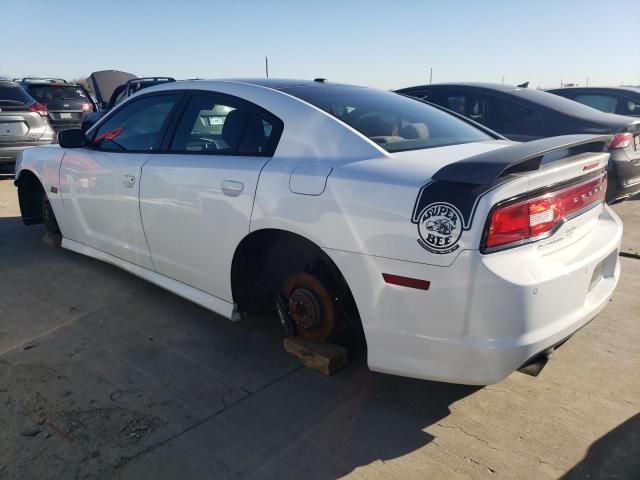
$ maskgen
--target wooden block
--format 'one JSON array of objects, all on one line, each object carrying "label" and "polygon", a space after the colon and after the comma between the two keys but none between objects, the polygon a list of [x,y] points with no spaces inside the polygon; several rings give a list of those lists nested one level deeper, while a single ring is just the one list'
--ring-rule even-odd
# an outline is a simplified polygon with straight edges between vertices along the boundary
[{"label": "wooden block", "polygon": [[283,343],[285,351],[295,356],[307,367],[328,376],[334,373],[346,365],[348,361],[347,349],[339,345],[326,342],[319,343],[299,337],[286,337]]}]

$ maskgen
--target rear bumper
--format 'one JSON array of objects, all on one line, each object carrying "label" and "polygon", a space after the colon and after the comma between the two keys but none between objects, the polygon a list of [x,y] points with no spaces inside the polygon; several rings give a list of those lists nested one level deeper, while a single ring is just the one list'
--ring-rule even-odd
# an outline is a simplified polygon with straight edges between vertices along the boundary
[{"label": "rear bumper", "polygon": [[19,153],[28,148],[36,146],[47,145],[54,143],[54,139],[46,139],[48,140],[35,141],[27,143],[17,143],[14,145],[10,145],[0,146],[0,164],[10,164],[15,163],[17,157]]},{"label": "rear bumper", "polygon": [[[617,284],[620,270],[618,256],[623,224],[607,206],[597,214],[597,224],[592,231],[566,248],[549,255],[541,255],[535,245],[484,255],[475,250],[462,251],[450,267],[439,267],[331,250],[327,250],[349,283],[360,313],[367,341],[369,367],[375,371],[425,379],[458,383],[484,385],[500,381],[537,354],[559,343],[587,323],[605,307]],[[384,272],[432,281],[427,291],[385,284],[380,274]],[[601,261],[604,265],[603,278],[590,289],[591,278],[596,267]]]},{"label": "rear bumper", "polygon": [[640,160],[632,161],[623,152],[612,158],[609,165],[608,178],[609,176],[609,186],[607,190],[607,202],[609,203],[621,200],[634,195],[640,192]]}]

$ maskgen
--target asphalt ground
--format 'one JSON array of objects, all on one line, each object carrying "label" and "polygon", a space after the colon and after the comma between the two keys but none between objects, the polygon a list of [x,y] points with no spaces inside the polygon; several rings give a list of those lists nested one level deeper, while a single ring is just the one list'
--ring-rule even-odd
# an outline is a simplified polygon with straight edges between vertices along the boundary
[{"label": "asphalt ground", "polygon": [[625,223],[621,281],[608,307],[553,354],[537,378],[515,372],[500,384],[479,388],[401,378],[369,372],[363,358],[355,358],[346,369],[329,378],[307,369],[282,350],[282,335],[275,319],[255,317],[235,324],[114,267],[44,243],[42,226],[24,227],[20,221],[16,190],[9,176],[0,176],[0,479],[181,478],[367,478],[574,479],[640,479],[640,200],[630,200],[614,207]]}]

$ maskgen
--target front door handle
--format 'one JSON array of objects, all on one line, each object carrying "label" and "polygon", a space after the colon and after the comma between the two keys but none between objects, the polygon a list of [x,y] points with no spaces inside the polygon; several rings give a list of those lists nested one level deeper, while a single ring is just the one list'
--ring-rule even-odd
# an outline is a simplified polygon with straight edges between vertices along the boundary
[{"label": "front door handle", "polygon": [[235,197],[240,195],[244,188],[243,183],[229,180],[222,181],[221,187],[224,194],[226,195]]},{"label": "front door handle", "polygon": [[136,181],[136,177],[131,175],[124,175],[123,178],[123,185],[130,188],[134,186]]}]

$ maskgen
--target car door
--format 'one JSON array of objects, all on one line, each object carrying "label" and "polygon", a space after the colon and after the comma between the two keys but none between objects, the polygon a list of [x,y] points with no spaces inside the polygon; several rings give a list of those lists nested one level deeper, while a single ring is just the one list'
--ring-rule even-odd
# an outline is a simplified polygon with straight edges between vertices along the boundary
[{"label": "car door", "polygon": [[140,199],[141,215],[153,262],[159,273],[231,302],[230,278],[233,255],[238,244],[249,232],[254,197],[260,172],[273,153],[282,128],[282,122],[256,106],[227,95],[194,92],[185,107],[164,152],[155,155],[143,166]]},{"label": "car door", "polygon": [[65,225],[64,235],[68,238],[148,269],[154,269],[142,226],[139,207],[139,184],[141,168],[159,146],[170,115],[180,98],[180,93],[148,95],[125,104],[106,119],[94,132],[87,147],[67,150],[63,158],[60,171],[61,192],[64,208],[71,211],[69,225]]}]

